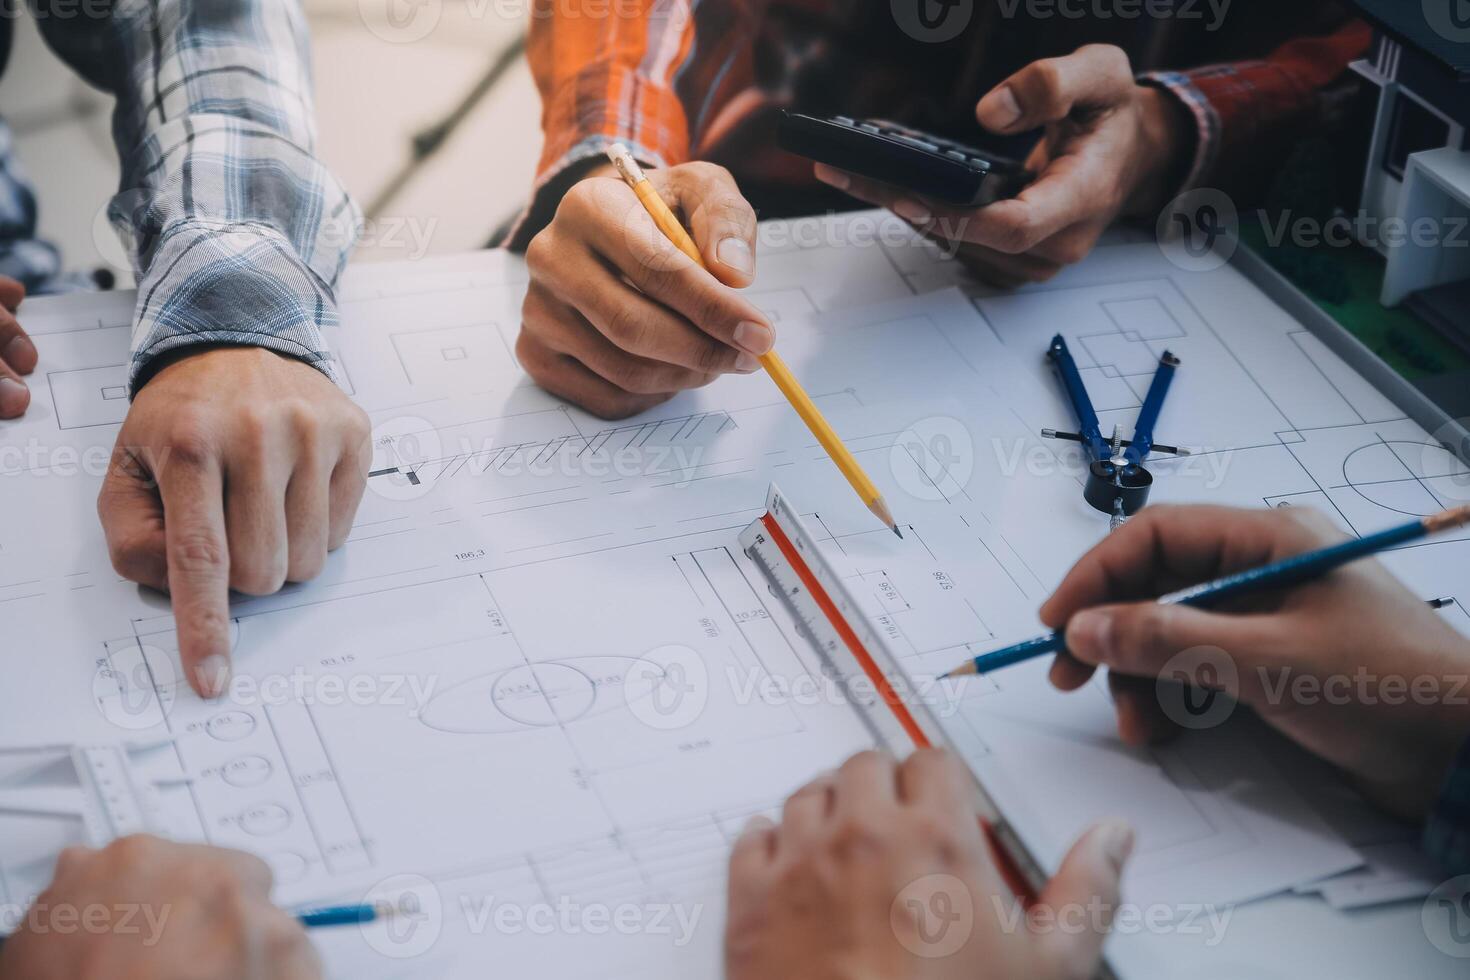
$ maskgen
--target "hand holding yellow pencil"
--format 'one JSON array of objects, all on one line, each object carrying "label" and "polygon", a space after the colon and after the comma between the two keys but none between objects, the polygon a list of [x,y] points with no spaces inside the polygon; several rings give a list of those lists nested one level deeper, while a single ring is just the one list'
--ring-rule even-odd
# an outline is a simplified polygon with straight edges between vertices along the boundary
[{"label": "hand holding yellow pencil", "polygon": [[[780,356],[773,350],[759,357],[760,363],[872,513],[901,538],[901,533],[880,492],[833,429]],[[641,168],[623,144],[615,144],[606,151],[609,159],[650,215],[658,229],[681,251],[702,268],[705,264],[698,247],[678,219],[643,173]]]}]

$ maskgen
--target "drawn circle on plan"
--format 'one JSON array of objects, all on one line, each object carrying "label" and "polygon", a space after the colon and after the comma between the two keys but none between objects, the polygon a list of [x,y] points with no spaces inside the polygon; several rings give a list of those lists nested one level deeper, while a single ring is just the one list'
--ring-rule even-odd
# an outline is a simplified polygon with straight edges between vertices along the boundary
[{"label": "drawn circle on plan", "polygon": [[624,679],[630,667],[640,662],[636,657],[603,655],[540,661],[466,679],[433,695],[419,713],[419,720],[430,729],[447,733],[484,734],[509,733],[576,723],[623,707],[631,697],[646,696],[647,692],[625,691]]},{"label": "drawn circle on plan", "polygon": [[265,855],[264,859],[271,868],[276,884],[287,884],[299,881],[306,876],[309,866],[308,862],[304,856],[294,852],[282,851]]},{"label": "drawn circle on plan", "polygon": [[273,768],[269,760],[260,755],[249,755],[230,760],[220,767],[220,775],[224,782],[238,788],[247,788],[262,784],[272,775]]},{"label": "drawn circle on plan", "polygon": [[1342,467],[1344,483],[1366,501],[1391,512],[1409,517],[1425,517],[1451,506],[1470,501],[1470,469],[1449,450],[1437,444],[1406,440],[1389,440],[1372,443],[1354,450],[1345,458]]},{"label": "drawn circle on plan", "polygon": [[92,679],[93,702],[106,720],[122,729],[135,731],[161,725],[174,705],[180,680],[173,656],[158,648],[129,639],[106,642],[107,657],[98,663]]},{"label": "drawn circle on plan", "polygon": [[433,882],[423,876],[414,874],[399,874],[384,879],[371,887],[363,897],[363,905],[392,905],[393,914],[359,926],[364,939],[376,951],[391,958],[412,958],[427,952],[437,941],[443,929],[444,909],[442,897]]},{"label": "drawn circle on plan", "polygon": [[491,688],[491,698],[497,708],[510,719],[534,727],[548,727],[576,720],[588,712],[596,701],[596,688],[593,679],[582,671],[566,663],[549,662],[516,667],[499,675]]},{"label": "drawn circle on plan", "polygon": [[698,652],[687,646],[672,644],[653,649],[627,670],[623,680],[623,688],[630,713],[649,727],[665,731],[683,728],[695,722],[702,714],[709,698],[710,684],[707,667]]},{"label": "drawn circle on plan", "polygon": [[239,825],[245,832],[255,836],[270,836],[286,830],[292,823],[291,813],[284,807],[278,804],[271,803],[252,807],[241,812],[239,816]]},{"label": "drawn circle on plan", "polygon": [[1430,482],[1439,497],[1450,507],[1470,502],[1470,464],[1465,463],[1470,457],[1470,419],[1460,418],[1443,426],[1433,434],[1434,441],[1423,445],[1418,468]]},{"label": "drawn circle on plan", "polygon": [[250,736],[255,730],[257,722],[252,715],[243,711],[229,711],[213,717],[206,722],[205,728],[209,735],[218,740],[227,742],[241,740]]}]

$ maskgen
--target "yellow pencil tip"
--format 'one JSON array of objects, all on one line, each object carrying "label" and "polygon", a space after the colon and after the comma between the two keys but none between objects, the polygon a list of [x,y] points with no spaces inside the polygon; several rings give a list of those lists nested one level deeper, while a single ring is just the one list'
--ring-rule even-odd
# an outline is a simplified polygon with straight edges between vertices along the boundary
[{"label": "yellow pencil tip", "polygon": [[877,495],[868,505],[868,509],[881,521],[884,526],[888,527],[902,538],[902,534],[898,531],[897,523],[882,497]]}]

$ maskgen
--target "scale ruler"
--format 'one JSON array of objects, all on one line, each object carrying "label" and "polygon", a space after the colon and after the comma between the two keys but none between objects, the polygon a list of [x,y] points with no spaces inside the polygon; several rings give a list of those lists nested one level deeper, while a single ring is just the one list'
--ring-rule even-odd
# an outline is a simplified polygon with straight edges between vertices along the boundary
[{"label": "scale ruler", "polygon": [[0,812],[79,820],[85,844],[98,848],[118,838],[139,833],[158,833],[161,827],[160,810],[155,784],[137,779],[131,754],[157,746],[114,743],[82,743],[67,745],[14,746],[0,747],[0,755],[12,759],[33,760],[31,771],[43,770],[61,759],[71,763],[68,778],[38,782],[27,778],[25,769],[18,778],[0,781]]},{"label": "scale ruler", "polygon": [[[912,688],[892,651],[823,554],[790,502],[773,483],[768,492],[766,513],[746,528],[738,538],[743,551],[760,569],[772,591],[791,612],[799,632],[814,647],[826,667],[831,671],[881,747],[899,758],[918,748],[935,747],[952,748],[944,730],[920,697],[905,698],[902,693]],[[975,776],[981,820],[1008,885],[1021,899],[1032,900],[1048,877],[1009,824],[992,797]],[[853,696],[852,683],[864,677],[878,696],[870,699]]]}]

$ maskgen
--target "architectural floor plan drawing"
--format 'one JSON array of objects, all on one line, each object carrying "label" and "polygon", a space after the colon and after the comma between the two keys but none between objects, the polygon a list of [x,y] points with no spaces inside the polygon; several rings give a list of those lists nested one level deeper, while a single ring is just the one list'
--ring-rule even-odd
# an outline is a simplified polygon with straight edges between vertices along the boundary
[{"label": "architectural floor plan drawing", "polygon": [[[348,270],[333,370],[374,421],[374,461],[353,533],[315,582],[232,603],[236,685],[223,701],[204,704],[181,681],[168,601],[118,579],[95,521],[95,496],[121,416],[130,309],[127,293],[28,302],[22,312],[42,354],[30,412],[0,426],[0,603],[6,671],[27,681],[0,687],[0,744],[143,743],[171,834],[254,851],[270,861],[285,905],[410,895],[432,918],[437,941],[410,954],[370,928],[320,938],[334,976],[482,976],[485,961],[561,976],[680,976],[710,971],[719,950],[725,852],[742,824],[871,740],[736,540],[779,480],[963,751],[1049,862],[1094,818],[1126,815],[1141,832],[1128,896],[1144,902],[1233,902],[1318,881],[1361,864],[1358,853],[1315,814],[1255,742],[1207,736],[1149,752],[1119,746],[1104,684],[1065,696],[1048,688],[1041,663],[956,687],[932,682],[961,659],[1037,632],[1036,607],[1109,522],[1083,502],[1081,454],[1038,433],[1073,423],[1041,354],[1054,331],[1066,334],[1105,420],[1129,430],[1153,364],[1166,346],[1183,359],[1158,435],[1197,454],[1156,463],[1154,500],[1321,507],[1354,534],[1470,497],[1470,471],[1232,270],[1186,275],[1151,247],[1117,239],[1050,283],[1008,295],[955,287],[954,264],[873,214],[804,225],[765,225],[755,299],[775,322],[783,354],[885,494],[905,532],[901,541],[875,523],[765,376],[727,377],[631,420],[602,421],[540,392],[513,358],[525,269],[503,252]],[[506,935],[483,921],[493,902],[558,903],[667,904],[698,913],[685,938]],[[0,801],[0,901],[22,902],[42,886],[74,826],[4,810]],[[1470,601],[1470,542],[1454,536],[1386,556],[1411,589]],[[1462,604],[1443,613],[1470,629]]]}]

